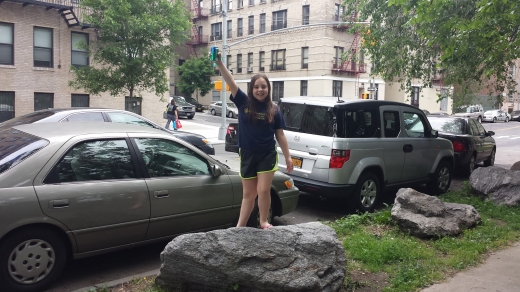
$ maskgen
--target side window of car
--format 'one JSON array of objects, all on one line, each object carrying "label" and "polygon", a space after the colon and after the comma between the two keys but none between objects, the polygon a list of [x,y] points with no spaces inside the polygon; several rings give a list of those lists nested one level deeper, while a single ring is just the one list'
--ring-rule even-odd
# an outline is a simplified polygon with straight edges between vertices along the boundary
[{"label": "side window of car", "polygon": [[403,112],[404,125],[405,131],[406,132],[408,137],[418,138],[419,137],[426,137],[425,132],[425,124],[419,115],[415,113],[405,112]]},{"label": "side window of car", "polygon": [[400,123],[399,112],[397,111],[384,111],[383,114],[384,134],[386,138],[393,138],[398,137],[400,130]]},{"label": "side window of car", "polygon": [[107,114],[113,123],[117,123],[132,124],[154,128],[154,126],[148,122],[138,117],[129,114],[116,112],[107,112]]},{"label": "side window of car", "polygon": [[376,134],[377,128],[375,117],[376,117],[376,112],[372,110],[356,109],[339,109],[337,116],[338,123],[337,132],[337,136],[343,138],[371,138]]},{"label": "side window of car", "polygon": [[480,136],[478,128],[476,124],[472,119],[468,119],[469,129],[469,131],[470,135],[475,136]]},{"label": "side window of car", "polygon": [[333,117],[332,112],[328,110],[328,107],[322,106],[306,105],[301,121],[301,130],[302,132],[316,135],[332,137],[333,135]]},{"label": "side window of car", "polygon": [[83,113],[75,114],[70,116],[66,119],[61,121],[64,122],[104,122],[104,120],[103,115],[99,112],[90,112],[88,113]]},{"label": "side window of car", "polygon": [[479,135],[482,136],[486,135],[487,133],[487,132],[483,126],[481,126],[483,125],[479,123],[475,123],[478,129]]},{"label": "side window of car", "polygon": [[94,181],[99,180],[127,179],[136,177],[134,165],[128,146],[125,140],[100,140],[83,142],[76,145],[71,149],[67,153],[59,162],[55,167],[57,174],[58,182]]},{"label": "side window of car", "polygon": [[142,155],[150,177],[167,177],[193,175],[210,175],[211,173],[207,160],[201,157],[196,153],[187,147],[171,140],[147,138],[136,138],[135,140],[139,150]]},{"label": "side window of car", "polygon": [[289,103],[283,103],[280,105],[280,109],[286,123],[287,128],[293,130],[299,130],[301,127],[303,113],[305,109],[305,105],[301,104]]}]

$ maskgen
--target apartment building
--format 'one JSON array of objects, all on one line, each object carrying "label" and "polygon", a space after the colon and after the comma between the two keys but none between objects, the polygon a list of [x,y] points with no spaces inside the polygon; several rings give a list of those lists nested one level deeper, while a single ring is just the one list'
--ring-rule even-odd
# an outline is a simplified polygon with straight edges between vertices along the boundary
[{"label": "apartment building", "polygon": [[[226,33],[227,48],[224,53],[227,66],[233,73],[235,79],[242,90],[246,91],[251,77],[258,73],[264,73],[269,77],[272,89],[272,98],[276,101],[283,97],[296,96],[335,96],[345,99],[365,98],[389,100],[409,103],[432,112],[444,111],[451,114],[451,102],[448,98],[437,104],[438,95],[445,93],[448,89],[438,79],[433,88],[423,88],[419,81],[414,84],[413,93],[408,94],[400,90],[400,84],[386,82],[376,76],[371,77],[370,72],[373,64],[369,58],[362,55],[359,50],[360,36],[348,33],[346,25],[338,25],[343,11],[341,0],[324,0],[320,1],[300,0],[226,0],[186,0],[194,15],[194,25],[191,39],[184,51],[189,55],[182,55],[181,59],[204,54],[212,45],[222,49],[222,39]],[[205,96],[198,96],[200,103],[207,104],[220,99],[220,92],[215,91]],[[171,93],[180,94],[174,85],[178,77],[173,67],[171,74]],[[224,26],[222,15],[225,9],[227,18]],[[343,61],[341,55],[347,56]],[[216,76],[213,80],[221,79]]]},{"label": "apartment building", "polygon": [[160,101],[160,97],[152,93],[144,92],[141,97],[110,96],[107,92],[97,96],[90,95],[82,90],[77,90],[68,86],[68,81],[73,78],[70,66],[88,66],[92,63],[85,50],[80,48],[77,44],[83,41],[88,43],[95,40],[95,31],[80,20],[82,12],[79,6],[79,0],[33,0],[29,1],[17,0],[5,0],[0,2],[0,122],[41,109],[52,108],[81,107],[98,107],[124,109],[140,114],[157,122],[163,123],[162,114],[165,103]]}]

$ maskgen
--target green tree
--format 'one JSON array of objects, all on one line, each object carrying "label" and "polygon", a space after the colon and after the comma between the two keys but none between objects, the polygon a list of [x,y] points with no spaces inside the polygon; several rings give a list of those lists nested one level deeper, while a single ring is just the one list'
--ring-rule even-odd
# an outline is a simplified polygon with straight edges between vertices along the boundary
[{"label": "green tree", "polygon": [[501,94],[506,89],[515,88],[515,82],[507,73],[508,66],[520,56],[520,41],[518,37],[520,26],[520,2],[516,0],[454,0],[450,1],[432,0],[344,0],[345,9],[344,15],[349,16],[357,12],[360,19],[370,20],[368,25],[359,24],[351,26],[353,31],[357,31],[363,37],[362,48],[365,53],[369,54],[376,65],[373,73],[382,76],[385,80],[401,82],[406,90],[410,89],[412,79],[420,78],[426,86],[431,86],[431,80],[435,75],[442,74],[444,85],[456,85],[462,89],[461,93],[466,98],[487,85],[490,93],[495,93],[497,101],[502,102]]},{"label": "green tree", "polygon": [[190,26],[190,15],[182,0],[81,0],[81,6],[92,12],[84,17],[85,21],[94,27],[98,38],[91,43],[87,49],[92,59],[92,66],[72,67],[75,76],[73,81],[69,82],[69,86],[76,88],[83,88],[91,94],[98,94],[102,92],[109,92],[113,97],[122,93],[128,93],[130,97],[144,90],[153,91],[159,96],[169,91],[169,82],[166,71],[172,64],[175,46],[183,42],[188,38]]},{"label": "green tree", "polygon": [[178,88],[182,93],[190,95],[196,90],[200,90],[200,94],[203,96],[210,92],[213,86],[210,77],[214,75],[214,70],[211,62],[208,57],[201,57],[197,58],[191,58],[187,60],[181,65],[177,68],[180,78],[180,79],[177,83]]}]

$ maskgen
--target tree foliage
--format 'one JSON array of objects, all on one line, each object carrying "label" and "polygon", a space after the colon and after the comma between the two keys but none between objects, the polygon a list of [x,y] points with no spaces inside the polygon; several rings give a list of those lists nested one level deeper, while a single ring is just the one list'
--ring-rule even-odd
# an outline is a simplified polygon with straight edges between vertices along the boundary
[{"label": "tree foliage", "polygon": [[431,79],[440,74],[445,85],[456,85],[463,88],[462,92],[473,92],[476,88],[489,87],[489,93],[494,92],[501,102],[503,90],[515,88],[515,81],[508,75],[508,68],[520,55],[520,41],[518,37],[520,25],[520,1],[515,0],[344,0],[345,9],[344,14],[350,16],[354,13],[358,13],[358,19],[367,19],[370,23],[366,25],[352,25],[353,31],[357,31],[363,37],[362,48],[372,59],[376,66],[373,73],[382,76],[385,80],[401,82],[408,91],[413,79],[420,78],[425,86],[431,86]]},{"label": "tree foliage", "polygon": [[212,64],[208,57],[200,57],[198,58],[192,58],[187,60],[181,65],[177,68],[179,73],[180,79],[177,83],[178,88],[182,93],[191,95],[196,89],[200,90],[200,94],[203,96],[210,92],[212,88],[212,83],[210,77],[214,75],[214,72]]},{"label": "tree foliage", "polygon": [[91,65],[78,68],[72,67],[75,77],[68,85],[78,88],[83,88],[91,94],[98,94],[102,92],[109,92],[114,96],[127,92],[131,97],[144,90],[153,91],[159,96],[170,90],[166,70],[171,66],[174,55],[175,46],[185,41],[189,34],[190,24],[190,15],[182,0],[81,0],[81,6],[90,10],[90,14],[84,16],[85,22],[90,24],[95,29],[97,38],[89,44],[87,49],[92,61]]}]

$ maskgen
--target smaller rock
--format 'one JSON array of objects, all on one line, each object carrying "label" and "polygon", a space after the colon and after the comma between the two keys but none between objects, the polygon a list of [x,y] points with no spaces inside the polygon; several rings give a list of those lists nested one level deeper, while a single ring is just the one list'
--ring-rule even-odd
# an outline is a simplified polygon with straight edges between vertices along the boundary
[{"label": "smaller rock", "polygon": [[519,161],[515,163],[511,166],[510,170],[516,171],[520,171],[520,161]]},{"label": "smaller rock", "polygon": [[410,188],[403,188],[398,191],[391,213],[392,218],[397,224],[402,231],[418,237],[451,236],[455,236],[461,234],[463,230],[473,227],[481,221],[479,214],[473,206],[463,204],[447,203],[442,202],[438,198],[427,195]]},{"label": "smaller rock", "polygon": [[498,205],[516,206],[520,206],[520,176],[518,172],[513,170],[508,170],[498,167],[491,166],[489,167],[482,167],[475,169],[470,176],[469,181],[472,193],[477,195],[486,199],[489,198]]}]

